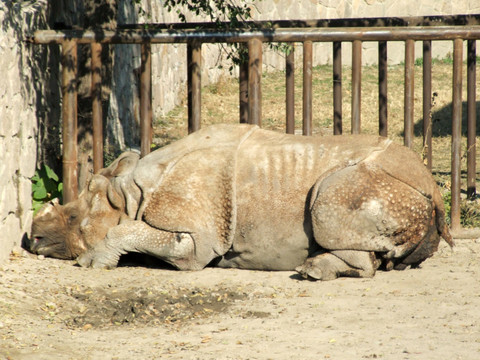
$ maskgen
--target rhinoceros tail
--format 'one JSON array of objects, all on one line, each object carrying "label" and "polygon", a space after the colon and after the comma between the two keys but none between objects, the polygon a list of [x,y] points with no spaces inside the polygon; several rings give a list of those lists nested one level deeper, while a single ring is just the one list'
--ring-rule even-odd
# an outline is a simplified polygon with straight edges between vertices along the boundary
[{"label": "rhinoceros tail", "polygon": [[439,190],[436,187],[435,192],[433,199],[434,201],[435,215],[435,219],[438,233],[452,248],[455,244],[449,230],[445,217],[445,210],[442,198]]}]

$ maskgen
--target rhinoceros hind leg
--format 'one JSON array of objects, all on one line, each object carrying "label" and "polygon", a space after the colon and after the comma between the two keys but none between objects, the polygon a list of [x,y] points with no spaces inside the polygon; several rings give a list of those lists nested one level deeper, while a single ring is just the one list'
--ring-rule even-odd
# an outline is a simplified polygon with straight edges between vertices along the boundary
[{"label": "rhinoceros hind leg", "polygon": [[378,263],[373,252],[346,250],[336,251],[321,253],[307,259],[304,264],[296,268],[296,271],[306,278],[310,277],[316,280],[332,280],[342,276],[355,277],[373,277],[378,266]]},{"label": "rhinoceros hind leg", "polygon": [[360,164],[342,169],[318,181],[312,193],[311,209],[312,223],[315,240],[322,248],[331,252],[342,250],[352,250],[373,252],[380,256],[393,267],[409,258],[410,254],[415,253],[415,257],[409,260],[406,265],[419,263],[433,254],[438,244],[438,238],[432,198],[384,172],[377,164]]}]

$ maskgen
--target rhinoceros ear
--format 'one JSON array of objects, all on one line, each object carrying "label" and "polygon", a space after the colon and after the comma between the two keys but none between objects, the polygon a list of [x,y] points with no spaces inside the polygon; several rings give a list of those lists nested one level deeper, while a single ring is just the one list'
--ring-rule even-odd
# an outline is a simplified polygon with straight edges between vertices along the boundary
[{"label": "rhinoceros ear", "polygon": [[88,186],[88,191],[93,193],[101,191],[106,191],[109,182],[107,178],[101,175],[93,175]]},{"label": "rhinoceros ear", "polygon": [[123,200],[121,196],[117,193],[111,184],[107,187],[107,198],[112,206],[113,207],[118,210],[119,210],[123,209],[125,205]]},{"label": "rhinoceros ear", "polygon": [[93,176],[87,189],[92,193],[97,193],[99,192],[105,194],[108,200],[112,206],[116,209],[123,209],[124,205],[124,202],[122,198],[114,189],[110,182],[105,176],[97,174]]},{"label": "rhinoceros ear", "polygon": [[124,152],[114,161],[108,167],[101,170],[100,174],[104,176],[108,179],[119,176],[125,175],[133,171],[137,165],[139,158],[139,154],[132,152]]}]

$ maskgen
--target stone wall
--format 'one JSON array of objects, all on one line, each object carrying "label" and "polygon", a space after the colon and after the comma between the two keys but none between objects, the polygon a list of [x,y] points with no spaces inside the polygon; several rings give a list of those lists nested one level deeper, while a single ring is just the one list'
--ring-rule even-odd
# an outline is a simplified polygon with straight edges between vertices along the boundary
[{"label": "stone wall", "polygon": [[[0,263],[7,257],[13,247],[21,244],[22,240],[29,231],[32,219],[30,178],[34,175],[36,160],[47,161],[52,157],[44,151],[46,142],[59,148],[58,123],[61,100],[59,94],[58,63],[58,46],[29,46],[22,41],[28,33],[35,29],[47,29],[48,0],[30,1],[0,0],[0,78],[4,79],[0,91]],[[254,18],[266,20],[287,19],[320,19],[362,17],[442,15],[480,13],[480,2],[476,0],[410,0],[404,1],[388,0],[263,0],[256,3]],[[155,116],[165,114],[184,99],[186,89],[186,45],[154,45],[153,50],[153,107]],[[125,126],[119,119],[129,117],[134,124],[138,119],[138,103],[135,99],[138,89],[139,47],[119,45],[123,50],[116,51],[112,96],[110,96],[110,108],[107,112],[109,127]],[[157,0],[142,0],[148,16],[142,17],[131,6],[132,2],[128,0],[118,0],[118,23],[139,22],[177,22],[175,15],[166,11]],[[224,60],[216,45],[205,45],[203,52],[203,68],[202,81],[204,85],[216,81],[222,76],[230,76],[229,72],[218,67]],[[283,68],[284,58],[267,50],[264,56],[264,71]],[[315,64],[331,62],[331,45],[315,45]],[[376,60],[376,45],[364,43],[363,63],[370,63]],[[403,60],[403,45],[399,44],[399,48],[389,46],[389,61],[394,64]],[[443,47],[434,45],[434,57],[442,57],[451,51],[451,43]],[[349,44],[345,44],[343,55],[346,62],[350,59]],[[129,143],[124,139],[115,139],[117,145],[125,146]],[[44,133],[52,135],[50,140],[43,137]],[[204,20],[192,17],[192,21]],[[39,127],[50,131],[38,131]]]},{"label": "stone wall", "polygon": [[32,218],[31,202],[31,185],[30,178],[34,175],[36,160],[37,101],[34,85],[34,72],[31,65],[35,58],[39,58],[39,54],[29,51],[23,40],[27,31],[38,26],[43,27],[45,23],[43,9],[47,1],[32,3],[14,3],[2,0],[0,4],[0,76],[3,84],[0,88],[0,262],[6,258],[13,247],[20,245],[25,233],[29,232]]}]

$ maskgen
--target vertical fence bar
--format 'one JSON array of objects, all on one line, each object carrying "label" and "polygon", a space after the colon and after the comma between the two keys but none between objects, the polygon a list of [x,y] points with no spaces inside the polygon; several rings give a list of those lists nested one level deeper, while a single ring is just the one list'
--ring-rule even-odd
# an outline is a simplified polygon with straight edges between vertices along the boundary
[{"label": "vertical fence bar", "polygon": [[310,41],[305,41],[303,44],[303,135],[312,135],[312,75],[313,43]]},{"label": "vertical fence bar", "polygon": [[141,157],[143,157],[150,153],[152,138],[152,112],[151,81],[151,43],[146,43],[141,45],[141,63],[140,86],[140,125],[141,147]]},{"label": "vertical fence bar", "polygon": [[387,88],[388,84],[387,75],[387,41],[379,41],[378,46],[378,65],[379,87],[379,136],[388,136],[388,101]]},{"label": "vertical fence bar", "polygon": [[101,72],[102,66],[101,59],[102,45],[99,43],[91,43],[91,62],[92,84],[91,83],[92,109],[93,135],[93,167],[94,173],[98,173],[103,167],[103,125],[102,102],[102,81]]},{"label": "vertical fence bar", "polygon": [[333,111],[334,129],[334,135],[342,135],[342,48],[341,50],[342,43],[337,41],[333,43],[333,103],[334,107]]},{"label": "vertical fence bar", "polygon": [[351,134],[359,134],[361,131],[361,75],[362,53],[362,42],[359,40],[354,40],[352,47],[352,94],[351,117]]},{"label": "vertical fence bar", "polygon": [[432,104],[432,61],[431,40],[427,41],[423,41],[423,143],[424,155],[426,158],[426,166],[431,172],[432,168],[432,116],[431,112]]},{"label": "vertical fence bar", "polygon": [[294,43],[292,43],[289,52],[286,57],[286,133],[291,134],[295,133],[295,99],[294,95],[295,83],[294,81],[295,79],[294,48],[295,50]]},{"label": "vertical fence bar", "polygon": [[261,106],[262,96],[261,86],[262,66],[262,42],[258,39],[253,39],[248,41],[248,52],[249,56],[248,71],[248,120],[250,124],[255,124],[261,127],[261,114],[262,110]]},{"label": "vertical fence bar", "polygon": [[476,194],[476,40],[468,40],[467,74],[467,195],[469,199],[474,199]]},{"label": "vertical fence bar", "polygon": [[404,145],[411,148],[413,144],[414,100],[414,44],[415,46],[414,40],[408,39],[405,43],[405,69],[404,92]]},{"label": "vertical fence bar", "polygon": [[201,70],[202,64],[201,43],[197,42],[192,42],[187,45],[187,61],[188,73],[187,77],[188,87],[188,134],[192,133],[200,129],[201,123]]},{"label": "vertical fence bar", "polygon": [[62,139],[63,145],[62,149],[63,167],[63,182],[64,186],[63,195],[63,203],[65,204],[76,199],[78,194],[77,155],[77,42],[74,40],[66,40],[62,42],[62,96],[63,100],[62,105]]},{"label": "vertical fence bar", "polygon": [[241,62],[239,66],[239,123],[248,123],[248,69],[249,63],[248,65],[247,47],[245,43],[241,43],[239,47],[240,56]]},{"label": "vertical fence bar", "polygon": [[454,42],[453,69],[452,114],[452,135],[451,158],[451,227],[453,231],[460,229],[460,198],[461,176],[461,131],[462,109],[462,72],[463,50],[463,39],[455,39]]}]

